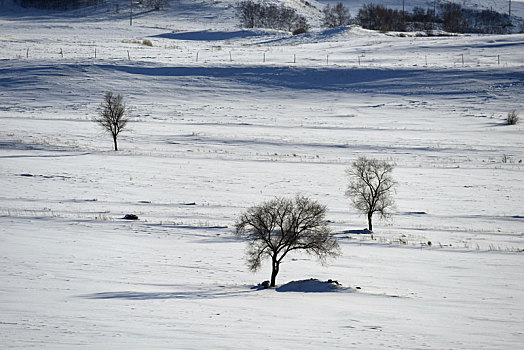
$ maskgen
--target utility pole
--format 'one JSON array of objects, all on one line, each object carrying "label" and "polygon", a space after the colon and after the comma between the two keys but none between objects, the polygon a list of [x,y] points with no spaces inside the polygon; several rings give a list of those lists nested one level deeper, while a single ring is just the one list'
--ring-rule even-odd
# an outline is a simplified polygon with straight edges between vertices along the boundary
[{"label": "utility pole", "polygon": [[402,24],[405,25],[405,0],[402,0]]},{"label": "utility pole", "polygon": [[433,0],[433,9],[432,24],[432,28],[435,29],[436,19],[436,1],[438,0]]},{"label": "utility pole", "polygon": [[133,12],[133,0],[130,0],[130,26],[132,26]]}]

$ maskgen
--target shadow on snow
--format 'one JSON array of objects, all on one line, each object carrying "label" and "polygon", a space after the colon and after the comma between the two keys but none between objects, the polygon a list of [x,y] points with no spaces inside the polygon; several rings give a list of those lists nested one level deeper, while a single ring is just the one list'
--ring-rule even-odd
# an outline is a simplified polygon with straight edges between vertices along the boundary
[{"label": "shadow on snow", "polygon": [[187,291],[157,292],[120,291],[110,292],[102,292],[79,296],[82,298],[91,299],[111,299],[134,300],[151,300],[174,299],[206,299],[232,297],[255,292],[253,290],[236,288],[229,288],[225,286],[220,286],[215,289],[203,289]]},{"label": "shadow on snow", "polygon": [[204,30],[200,31],[188,32],[168,33],[160,34],[153,37],[177,40],[194,41],[220,41],[238,39],[261,36],[267,33],[262,32],[245,30],[231,31],[217,31]]},{"label": "shadow on snow", "polygon": [[435,95],[454,96],[473,95],[477,98],[490,98],[494,87],[509,94],[509,90],[521,91],[524,86],[524,73],[504,69],[494,70],[410,69],[340,67],[324,68],[289,66],[167,66],[141,62],[132,63],[126,62],[108,62],[97,64],[67,64],[59,65],[52,63],[35,66],[9,61],[0,70],[0,85],[8,89],[17,89],[28,84],[21,78],[28,77],[34,86],[44,86],[54,84],[57,77],[62,77],[66,68],[68,76],[93,74],[105,79],[113,79],[115,74],[121,79],[120,73],[132,75],[136,79],[153,79],[159,83],[164,80],[171,84],[173,79],[192,82],[190,84],[208,86],[210,81],[221,80],[226,83],[222,85],[229,90],[231,86],[242,85],[253,86],[270,89],[283,88],[308,91],[312,90],[401,95]]}]

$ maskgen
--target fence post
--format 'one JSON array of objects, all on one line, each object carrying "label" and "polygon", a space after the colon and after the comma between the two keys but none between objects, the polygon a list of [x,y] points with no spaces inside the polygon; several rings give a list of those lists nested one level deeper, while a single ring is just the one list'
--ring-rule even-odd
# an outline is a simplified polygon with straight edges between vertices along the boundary
[{"label": "fence post", "polygon": [[329,54],[327,54],[326,57],[326,65],[329,65]]},{"label": "fence post", "polygon": [[60,53],[62,58],[63,58],[63,51],[61,47],[60,49]]},{"label": "fence post", "polygon": [[30,57],[29,56],[29,48],[27,48],[26,54],[26,58]]},{"label": "fence post", "polygon": [[358,57],[358,64],[360,67],[361,64],[360,55],[356,57]]},{"label": "fence post", "polygon": [[296,63],[296,54],[294,54],[294,59],[293,63]]},{"label": "fence post", "polygon": [[94,57],[96,60],[97,56],[97,51],[95,46],[94,53]]},{"label": "fence post", "polygon": [[199,57],[199,53],[197,50],[196,57],[196,62],[198,62]]},{"label": "fence post", "polygon": [[230,62],[232,62],[232,55],[231,51],[229,52]]},{"label": "fence post", "polygon": [[464,66],[464,56],[465,55],[461,54],[462,66]]},{"label": "fence post", "polygon": [[130,59],[130,55],[129,50],[127,50],[128,58],[129,61]]},{"label": "fence post", "polygon": [[266,54],[264,51],[263,56],[263,63],[267,62],[266,61]]}]

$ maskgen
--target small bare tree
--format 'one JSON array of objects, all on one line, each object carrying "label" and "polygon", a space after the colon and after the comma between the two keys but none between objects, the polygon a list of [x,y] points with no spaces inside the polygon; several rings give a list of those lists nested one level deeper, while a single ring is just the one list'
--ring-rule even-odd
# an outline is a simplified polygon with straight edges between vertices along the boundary
[{"label": "small bare tree", "polygon": [[325,220],[326,206],[322,205],[315,201],[298,194],[295,198],[283,198],[279,197],[250,208],[244,213],[239,216],[235,225],[235,233],[238,237],[245,238],[248,242],[248,248],[246,254],[248,267],[252,271],[257,271],[261,265],[262,260],[267,257],[271,258],[272,268],[270,286],[274,287],[282,260],[292,251],[301,250],[318,258],[321,263],[325,263],[327,258],[339,256],[339,247],[338,243],[332,234]]},{"label": "small bare tree", "polygon": [[126,115],[126,107],[122,95],[118,94],[116,96],[111,92],[107,92],[105,95],[104,102],[100,104],[101,110],[98,117],[94,118],[94,121],[103,127],[106,131],[112,135],[114,146],[114,150],[118,152],[117,137],[126,126],[129,120],[129,119]]},{"label": "small bare tree", "polygon": [[396,183],[391,174],[395,165],[383,160],[371,159],[361,156],[346,171],[350,179],[349,185],[345,195],[351,199],[354,207],[359,211],[367,215],[369,232],[373,230],[372,219],[373,213],[378,212],[384,218],[388,216],[388,210],[395,206],[392,196],[395,190]]}]

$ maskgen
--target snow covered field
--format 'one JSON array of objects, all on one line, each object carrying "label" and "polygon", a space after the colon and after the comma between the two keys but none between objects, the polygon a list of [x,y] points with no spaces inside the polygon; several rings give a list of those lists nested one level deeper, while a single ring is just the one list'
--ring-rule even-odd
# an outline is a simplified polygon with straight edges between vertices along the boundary
[{"label": "snow covered field", "polygon": [[[95,15],[21,10],[9,3],[0,16],[0,348],[212,348],[517,349],[524,341],[524,274],[522,268],[524,244],[524,142],[522,124],[505,126],[506,113],[515,109],[524,117],[524,34],[441,37],[399,37],[352,27],[291,37],[281,32],[237,29],[231,1],[181,1],[163,12],[138,13],[131,27],[125,13],[117,15],[101,7]],[[294,255],[284,262],[274,290],[252,288],[270,276],[269,265],[256,274],[248,273],[243,260],[245,243],[234,238],[231,229],[237,215],[250,206],[278,195],[289,196],[305,194],[328,205],[331,225],[342,246],[342,256],[324,267],[305,255]],[[393,174],[398,181],[397,209],[390,221],[375,221],[375,240],[362,232],[367,220],[351,209],[344,194],[347,184],[345,169],[360,155],[389,159],[398,164]],[[123,94],[130,109],[131,127],[119,137],[120,152],[111,151],[113,141],[92,122],[106,90]],[[344,287],[334,289],[310,278],[338,280]],[[127,213],[136,213],[141,220],[132,222],[120,219]],[[150,39],[152,47],[140,43]]]}]

